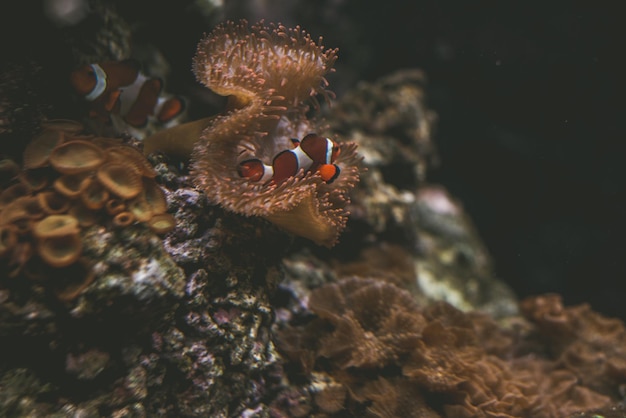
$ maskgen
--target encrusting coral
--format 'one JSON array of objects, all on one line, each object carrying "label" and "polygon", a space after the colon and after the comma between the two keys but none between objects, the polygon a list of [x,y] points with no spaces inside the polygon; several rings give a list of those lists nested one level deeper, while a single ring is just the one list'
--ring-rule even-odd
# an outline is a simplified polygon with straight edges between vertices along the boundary
[{"label": "encrusting coral", "polygon": [[[80,135],[83,126],[77,122],[56,120],[46,122],[41,133],[28,144],[23,154],[23,169],[17,170],[0,192],[0,267],[8,279],[23,275],[51,287],[58,298],[65,301],[73,299],[94,279],[88,263],[83,256],[81,230],[109,218],[113,227],[124,227],[136,222],[145,222],[157,233],[166,232],[174,227],[174,218],[168,213],[164,194],[154,179],[156,173],[140,152],[118,140]],[[12,286],[9,281],[1,280],[0,286]],[[55,280],[43,280],[55,276]]]},{"label": "encrusting coral", "polygon": [[145,153],[155,150],[169,150],[175,147],[171,141],[177,141],[178,147],[188,148],[193,145],[191,172],[196,184],[215,202],[229,210],[249,216],[261,216],[288,231],[327,246],[334,245],[347,220],[348,191],[358,182],[359,174],[356,145],[352,143],[338,143],[339,153],[334,163],[341,172],[333,182],[327,182],[314,170],[296,169],[295,174],[280,184],[256,182],[241,176],[237,169],[242,161],[255,158],[270,166],[277,153],[294,148],[292,139],[302,140],[307,134],[317,130],[314,122],[306,117],[310,102],[317,106],[315,95],[329,96],[325,75],[329,73],[336,58],[336,50],[326,50],[299,27],[292,29],[279,25],[265,25],[261,23],[249,27],[247,22],[228,22],[219,26],[199,43],[193,66],[197,79],[219,95],[229,96],[226,114],[186,124],[158,134],[146,140]]},{"label": "encrusting coral", "polygon": [[574,413],[605,407],[621,399],[621,388],[626,382],[626,344],[626,329],[621,321],[605,318],[591,311],[587,305],[565,308],[557,295],[538,296],[521,302],[521,309],[530,323],[518,319],[513,327],[503,328],[485,314],[461,312],[443,301],[419,308],[409,293],[392,284],[371,279],[347,278],[314,290],[309,299],[309,308],[319,317],[306,325],[284,329],[278,333],[279,346],[285,355],[311,377],[326,372],[328,383],[311,385],[318,411],[333,414],[339,411],[350,414],[340,416],[405,417],[567,417]]}]

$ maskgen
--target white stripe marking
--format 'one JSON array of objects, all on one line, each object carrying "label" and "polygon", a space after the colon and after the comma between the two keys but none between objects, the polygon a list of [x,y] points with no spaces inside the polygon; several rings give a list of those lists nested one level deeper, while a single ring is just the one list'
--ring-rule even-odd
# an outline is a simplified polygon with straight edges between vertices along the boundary
[{"label": "white stripe marking", "polygon": [[97,99],[105,90],[107,85],[106,74],[102,68],[97,64],[90,64],[95,74],[96,84],[90,93],[85,96],[85,99],[89,101],[93,101]]},{"label": "white stripe marking", "polygon": [[305,153],[299,145],[296,149],[290,150],[296,157],[298,165],[296,169],[296,174],[300,168],[304,169],[305,171],[309,169],[312,165],[314,161]]},{"label": "white stripe marking", "polygon": [[139,71],[137,76],[133,83],[127,86],[123,86],[120,90],[121,90],[119,99],[120,101],[120,114],[125,117],[128,114],[132,107],[139,97],[140,92],[143,85],[148,79],[147,77],[140,72]]},{"label": "white stripe marking", "polygon": [[327,142],[326,159],[325,163],[327,164],[331,164],[332,163],[331,159],[334,146],[333,142],[329,138],[325,138]]},{"label": "white stripe marking", "polygon": [[269,181],[273,178],[274,172],[273,167],[265,164],[263,164],[263,167],[264,171],[262,176],[259,180],[259,182],[263,183],[263,184]]}]

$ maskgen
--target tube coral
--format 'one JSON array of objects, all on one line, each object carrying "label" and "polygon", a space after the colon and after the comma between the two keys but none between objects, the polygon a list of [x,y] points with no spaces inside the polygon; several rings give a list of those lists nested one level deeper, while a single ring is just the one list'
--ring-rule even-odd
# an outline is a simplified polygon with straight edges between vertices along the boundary
[{"label": "tube coral", "polygon": [[349,201],[348,193],[358,180],[358,157],[354,143],[338,143],[339,154],[335,162],[341,174],[331,183],[324,181],[318,172],[296,168],[295,174],[279,184],[256,182],[241,176],[236,169],[240,162],[254,158],[269,166],[278,153],[293,148],[292,138],[301,139],[315,130],[314,125],[305,115],[311,102],[316,106],[315,96],[319,94],[328,97],[326,74],[332,71],[337,51],[333,49],[324,50],[320,39],[317,43],[305,32],[298,27],[290,29],[280,25],[258,23],[250,27],[244,20],[238,23],[228,22],[219,26],[199,43],[193,66],[197,79],[213,91],[228,98],[226,113],[209,120],[193,150],[191,170],[195,182],[215,202],[229,210],[249,216],[261,216],[290,232],[310,239],[319,244],[329,246],[334,245],[347,220],[346,206]]}]

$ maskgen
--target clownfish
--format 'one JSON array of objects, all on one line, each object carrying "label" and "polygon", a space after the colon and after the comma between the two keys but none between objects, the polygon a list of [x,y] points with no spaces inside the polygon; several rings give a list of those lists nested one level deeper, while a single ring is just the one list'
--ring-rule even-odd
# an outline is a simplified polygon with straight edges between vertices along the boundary
[{"label": "clownfish", "polygon": [[134,127],[144,127],[148,121],[149,116],[154,115],[159,123],[167,123],[182,113],[185,107],[184,101],[180,97],[160,95],[163,85],[161,78],[149,78],[140,72],[134,62],[128,61],[113,61],[84,65],[72,72],[70,76],[70,81],[75,91],[91,104],[90,117],[98,118],[105,122],[109,120],[110,115],[119,115],[128,124]]},{"label": "clownfish", "polygon": [[300,169],[319,173],[323,180],[330,183],[338,177],[340,170],[334,162],[339,154],[340,150],[337,144],[330,139],[312,133],[307,135],[300,141],[293,139],[294,149],[282,151],[275,156],[271,166],[264,164],[260,159],[251,159],[243,161],[238,165],[238,172],[241,177],[247,178],[251,181],[264,183],[271,182],[279,185],[290,177],[295,175]]}]

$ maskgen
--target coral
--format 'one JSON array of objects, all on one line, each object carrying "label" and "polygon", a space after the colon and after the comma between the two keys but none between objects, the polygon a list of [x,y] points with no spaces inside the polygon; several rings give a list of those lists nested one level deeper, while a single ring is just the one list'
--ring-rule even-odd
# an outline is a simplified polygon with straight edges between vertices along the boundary
[{"label": "coral", "polygon": [[[535,324],[518,321],[513,328],[504,328],[482,313],[462,313],[443,301],[419,308],[409,293],[389,283],[368,279],[351,278],[322,286],[311,293],[308,306],[318,317],[306,325],[283,329],[278,332],[278,346],[287,358],[312,377],[325,372],[332,383],[318,394],[316,404],[320,411],[333,414],[341,410],[351,411],[349,416],[508,417],[567,417],[577,412],[605,407],[621,398],[620,387],[626,383],[623,364],[626,359],[623,341],[626,330],[620,321],[605,318],[593,312],[586,306],[564,308],[557,296],[542,296],[522,301],[522,310]],[[308,391],[319,384],[312,381]]]},{"label": "coral", "polygon": [[358,367],[364,368],[379,367],[394,363],[412,347],[419,336],[419,332],[423,327],[422,319],[412,314],[417,308],[411,296],[397,287],[373,280],[347,279],[337,284],[330,284],[312,292],[308,307],[322,318],[328,320],[334,327],[334,332],[320,340],[319,356],[330,358],[339,368]]},{"label": "coral", "polygon": [[[73,300],[94,279],[88,261],[84,256],[81,232],[86,227],[111,219],[112,226],[125,227],[136,221],[145,222],[156,232],[163,233],[175,227],[173,217],[166,213],[167,208],[164,194],[154,180],[156,174],[144,157],[133,148],[113,139],[80,136],[82,125],[71,121],[58,120],[45,122],[43,131],[28,144],[24,152],[23,169],[4,186],[0,194],[0,256],[3,270],[9,278],[24,275],[51,288],[61,301]],[[14,286],[14,282],[3,280],[1,286]],[[45,277],[55,277],[51,284]],[[53,268],[46,272],[47,266]]]},{"label": "coral", "polygon": [[596,391],[617,396],[616,388],[626,380],[626,332],[623,322],[617,319],[607,318],[591,310],[590,306],[586,304],[568,308],[564,307],[560,296],[555,293],[522,300],[521,309],[524,316],[534,323],[550,355],[562,367],[573,373],[580,382]]},{"label": "coral", "polygon": [[414,220],[417,230],[417,246],[416,269],[420,291],[430,299],[443,300],[464,311],[476,309],[488,312],[497,318],[511,315],[517,313],[517,306],[512,290],[494,277],[493,262],[472,221],[464,211],[461,203],[455,199],[443,187],[432,185],[418,189],[415,195],[415,200],[409,210],[409,217]]},{"label": "coral", "polygon": [[339,143],[340,153],[335,163],[340,169],[340,175],[332,184],[326,183],[318,173],[300,171],[280,185],[257,183],[241,177],[237,171],[238,164],[245,159],[258,158],[268,165],[278,152],[292,148],[291,138],[302,139],[306,134],[315,130],[314,122],[306,118],[309,101],[314,101],[316,93],[327,96],[325,75],[330,72],[336,57],[336,50],[324,50],[320,42],[315,43],[308,34],[299,28],[289,29],[281,25],[256,24],[249,28],[246,21],[238,23],[229,22],[219,26],[199,43],[192,67],[199,81],[218,94],[229,97],[226,114],[178,127],[175,135],[165,131],[146,141],[148,149],[168,147],[167,142],[182,137],[185,144],[194,142],[200,129],[205,128],[193,149],[191,172],[196,184],[210,196],[212,201],[231,211],[249,216],[261,216],[288,231],[327,246],[334,245],[347,220],[348,191],[358,182],[359,174],[356,147],[353,143]]},{"label": "coral", "polygon": [[419,418],[436,418],[440,416],[428,405],[418,387],[411,385],[409,380],[403,378],[387,379],[380,377],[376,380],[368,381],[361,387],[354,390],[354,399],[360,402],[371,403],[367,407],[364,416],[374,418],[391,418],[396,417]]},{"label": "coral", "polygon": [[409,189],[424,181],[427,168],[431,165],[436,165],[438,160],[433,138],[437,116],[427,105],[426,94],[426,76],[422,70],[410,69],[395,72],[372,83],[361,82],[326,113],[332,131],[342,133],[352,138],[363,148],[360,152],[364,157],[365,164],[368,168],[381,170],[388,182],[402,188]]}]

